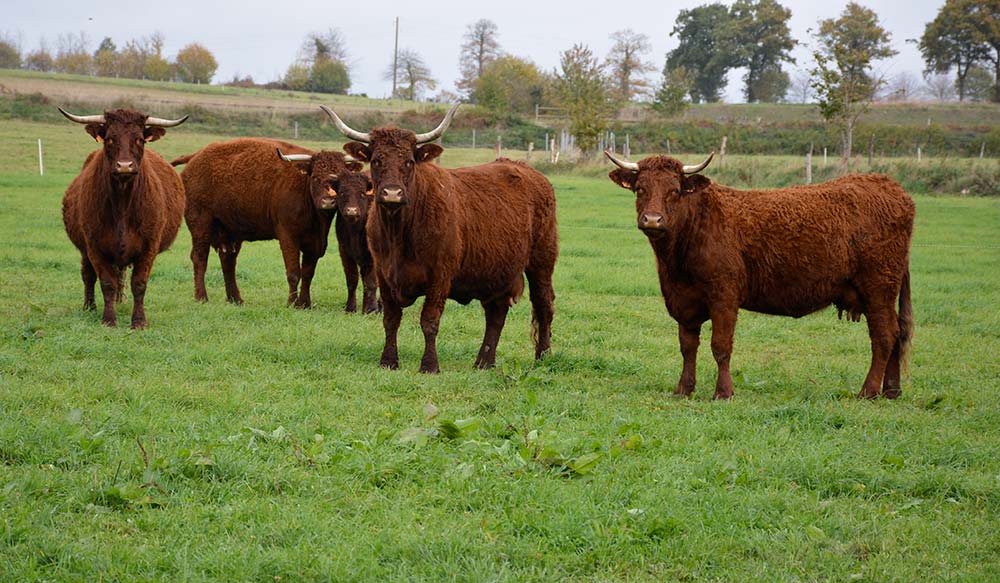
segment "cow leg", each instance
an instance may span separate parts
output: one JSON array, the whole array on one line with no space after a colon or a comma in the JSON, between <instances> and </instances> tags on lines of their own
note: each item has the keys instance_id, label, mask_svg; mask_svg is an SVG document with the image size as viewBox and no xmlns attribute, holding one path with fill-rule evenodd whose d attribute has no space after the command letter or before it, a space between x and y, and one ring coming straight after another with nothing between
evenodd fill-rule
<instances>
[{"instance_id":1,"label":"cow leg","mask_svg":"<svg viewBox=\"0 0 1000 583\"><path fill-rule=\"evenodd\" d=\"M295 308L302 308L306 309L311 308L311 282L314 276L319 257L312 253L303 252L302 257L302 265L300 291L295 303Z\"/></svg>"},{"instance_id":2,"label":"cow leg","mask_svg":"<svg viewBox=\"0 0 1000 583\"><path fill-rule=\"evenodd\" d=\"M288 233L284 231L278 231L278 238L285 266L289 292L287 303L288 307L294 305L298 297L298 285L301 278L301 272L299 258L300 254L300 250L298 245Z\"/></svg>"},{"instance_id":3,"label":"cow leg","mask_svg":"<svg viewBox=\"0 0 1000 583\"><path fill-rule=\"evenodd\" d=\"M231 241L220 245L216 252L218 252L223 273L226 292L228 302L239 305L244 304L238 287L236 276L236 268L238 256L242 245L241 241Z\"/></svg>"},{"instance_id":4,"label":"cow leg","mask_svg":"<svg viewBox=\"0 0 1000 583\"><path fill-rule=\"evenodd\" d=\"M552 274L554 263L541 269L530 269L525 272L529 286L530 299L532 306L532 328L535 344L535 358L540 359L550 350L551 342L551 327L554 311L554 300L555 296L552 284Z\"/></svg>"},{"instance_id":5,"label":"cow leg","mask_svg":"<svg viewBox=\"0 0 1000 583\"><path fill-rule=\"evenodd\" d=\"M888 308L877 308L871 307L866 314L872 349L872 359L871 366L858 396L860 398L875 399L879 394L881 385L892 353L897 342L898 330L898 323L896 315L890 304ZM895 371L898 377L898 363Z\"/></svg>"},{"instance_id":6,"label":"cow leg","mask_svg":"<svg viewBox=\"0 0 1000 583\"><path fill-rule=\"evenodd\" d=\"M97 279L97 276L93 266L85 254L81 256L81 275L84 286L84 299L83 310L92 310L96 309L94 290Z\"/></svg>"},{"instance_id":7,"label":"cow leg","mask_svg":"<svg viewBox=\"0 0 1000 583\"><path fill-rule=\"evenodd\" d=\"M377 296L377 284L373 266L370 262L369 264L360 266L360 272L363 289L363 314L382 312L382 306Z\"/></svg>"},{"instance_id":8,"label":"cow leg","mask_svg":"<svg viewBox=\"0 0 1000 583\"><path fill-rule=\"evenodd\" d=\"M892 399L898 398L901 394L901 374L900 339L897 332L897 337L890 355L884 375L882 390L882 394L885 398Z\"/></svg>"},{"instance_id":9,"label":"cow leg","mask_svg":"<svg viewBox=\"0 0 1000 583\"><path fill-rule=\"evenodd\" d=\"M733 395L733 384L730 369L730 359L732 351L735 328L739 308L735 310L722 309L711 314L712 326L711 348L718 367L718 375L716 387L713 399L731 399Z\"/></svg>"},{"instance_id":10,"label":"cow leg","mask_svg":"<svg viewBox=\"0 0 1000 583\"><path fill-rule=\"evenodd\" d=\"M91 264L95 270L101 287L104 303L102 318L102 324L114 328L117 324L115 309L115 303L117 291L116 287L118 275L114 267L98 254L88 255Z\"/></svg>"},{"instance_id":11,"label":"cow leg","mask_svg":"<svg viewBox=\"0 0 1000 583\"><path fill-rule=\"evenodd\" d=\"M190 255L194 274L195 300L201 302L207 302L208 298L205 281L205 277L210 249L210 236L208 232L208 228L203 228L198 224L193 225L191 221L187 222L192 235L192 249ZM220 260L223 259L220 252Z\"/></svg>"},{"instance_id":12,"label":"cow leg","mask_svg":"<svg viewBox=\"0 0 1000 583\"><path fill-rule=\"evenodd\" d=\"M357 311L357 305L356 292L358 284L358 265L345 251L341 246L340 254L342 265L344 271L348 295L347 301L345 305L345 311L349 313L353 313Z\"/></svg>"},{"instance_id":13,"label":"cow leg","mask_svg":"<svg viewBox=\"0 0 1000 583\"><path fill-rule=\"evenodd\" d=\"M701 324L690 327L678 324L678 328L680 348L683 359L683 369L678 384L673 395L689 397L696 388L696 358L700 340Z\"/></svg>"},{"instance_id":14,"label":"cow leg","mask_svg":"<svg viewBox=\"0 0 1000 583\"><path fill-rule=\"evenodd\" d=\"M439 373L439 365L436 347L436 338L438 333L440 320L448 294L448 286L439 284L432 286L427 295L421 311L421 328L423 332L425 341L425 347L419 370L421 373Z\"/></svg>"},{"instance_id":15,"label":"cow leg","mask_svg":"<svg viewBox=\"0 0 1000 583\"><path fill-rule=\"evenodd\" d=\"M131 288L133 296L133 309L131 325L132 329L145 329L147 325L147 321L144 309L144 298L146 291L148 279L150 275L153 263L156 256L156 251L159 247L159 244L151 246L154 251L148 251L146 255L142 256L133 266L131 278Z\"/></svg>"},{"instance_id":16,"label":"cow leg","mask_svg":"<svg viewBox=\"0 0 1000 583\"><path fill-rule=\"evenodd\" d=\"M381 357L380 366L391 369L398 369L398 358L397 335L402 315L402 308L400 304L391 292L383 279L378 277L384 307L383 316L383 325L385 333L385 343Z\"/></svg>"},{"instance_id":17,"label":"cow leg","mask_svg":"<svg viewBox=\"0 0 1000 583\"><path fill-rule=\"evenodd\" d=\"M474 366L481 369L491 368L495 365L496 351L498 343L509 309L510 305L506 298L494 301L482 303L485 312L486 326L483 342L476 360Z\"/></svg>"}]
</instances>

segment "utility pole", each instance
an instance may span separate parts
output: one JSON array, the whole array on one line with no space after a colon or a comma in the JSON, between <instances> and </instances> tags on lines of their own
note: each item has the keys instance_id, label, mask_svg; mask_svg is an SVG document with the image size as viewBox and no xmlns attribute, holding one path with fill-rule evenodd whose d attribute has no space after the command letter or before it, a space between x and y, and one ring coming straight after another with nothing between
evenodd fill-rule
<instances>
[{"instance_id":1,"label":"utility pole","mask_svg":"<svg viewBox=\"0 0 1000 583\"><path fill-rule=\"evenodd\" d=\"M397 78L398 56L398 44L399 22L398 15L395 19L395 41L394 48L393 71L393 81L391 98L396 98L397 92Z\"/></svg>"}]
</instances>

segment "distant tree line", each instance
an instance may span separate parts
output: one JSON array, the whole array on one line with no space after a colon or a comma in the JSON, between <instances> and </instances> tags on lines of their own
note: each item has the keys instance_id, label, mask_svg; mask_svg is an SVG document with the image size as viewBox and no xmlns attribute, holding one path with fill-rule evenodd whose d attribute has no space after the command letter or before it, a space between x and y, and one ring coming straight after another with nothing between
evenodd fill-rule
<instances>
[{"instance_id":1,"label":"distant tree line","mask_svg":"<svg viewBox=\"0 0 1000 583\"><path fill-rule=\"evenodd\" d=\"M36 71L164 81L171 80L193 83L210 83L219 65L213 54L200 43L191 43L182 48L171 61L163 54L164 38L158 31L150 36L127 41L120 49L111 37L104 37L95 50L91 51L90 39L84 32L76 34L70 33L58 35L54 52L43 38L34 50L22 54L19 42L9 36L0 36L0 68L20 68Z\"/></svg>"}]
</instances>

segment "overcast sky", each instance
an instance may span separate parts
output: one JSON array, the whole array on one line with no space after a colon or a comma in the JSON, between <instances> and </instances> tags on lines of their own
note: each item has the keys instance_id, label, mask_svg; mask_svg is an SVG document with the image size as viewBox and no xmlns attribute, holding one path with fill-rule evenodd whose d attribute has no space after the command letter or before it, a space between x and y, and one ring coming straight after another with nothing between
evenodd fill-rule
<instances>
[{"instance_id":1,"label":"overcast sky","mask_svg":"<svg viewBox=\"0 0 1000 583\"><path fill-rule=\"evenodd\" d=\"M219 66L214 82L250 74L258 83L278 79L295 58L307 31L338 28L347 40L352 61L352 93L365 93L373 97L386 97L392 84L381 79L392 58L394 17L400 17L400 48L413 48L426 60L441 89L453 90L458 73L458 52L467 24L484 17L496 22L503 51L530 59L546 71L558 66L560 52L581 41L603 58L611 47L610 33L627 27L648 35L654 48L648 58L658 67L652 79L658 81L666 52L678 45L669 35L679 10L708 3L704 0L637 0L600 3L587 1L561 3L540 1L502 0L497 2L388 0L350 2L313 0L216 2L209 0L171 0L167 2L130 2L123 0L4 0L2 31L20 36L23 49L34 49L43 35L53 51L59 33L85 31L90 39L92 51L104 36L110 36L119 47L132 38L163 32L168 59L189 42L198 41L215 53ZM915 46L905 40L919 37L942 5L944 0L863 0L859 3L874 10L890 33L898 56L878 66L889 77L905 71L918 76L924 67ZM790 26L794 37L801 42L812 42L808 29L817 27L817 20L838 16L847 2L833 1L780 0L793 11ZM741 101L741 71L731 72L726 101ZM788 67L790 72L810 66L809 49L801 46L794 52L798 63Z\"/></svg>"}]
</instances>

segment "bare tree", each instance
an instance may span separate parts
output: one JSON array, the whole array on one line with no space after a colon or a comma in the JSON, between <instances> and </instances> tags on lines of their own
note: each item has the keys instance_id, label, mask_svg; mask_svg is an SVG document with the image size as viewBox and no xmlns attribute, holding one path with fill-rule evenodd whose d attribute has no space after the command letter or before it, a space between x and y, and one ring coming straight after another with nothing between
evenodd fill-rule
<instances>
[{"instance_id":1,"label":"bare tree","mask_svg":"<svg viewBox=\"0 0 1000 583\"><path fill-rule=\"evenodd\" d=\"M437 86L437 81L432 77L429 69L419 54L410 49L401 49L398 54L395 71L390 63L383 76L383 80L392 80L394 76L398 79L397 94L392 97L414 101L418 99L425 90L434 90Z\"/></svg>"},{"instance_id":2,"label":"bare tree","mask_svg":"<svg viewBox=\"0 0 1000 583\"><path fill-rule=\"evenodd\" d=\"M331 28L326 31L314 31L307 34L300 49L299 56L300 62L310 67L317 61L330 60L348 65L349 55L346 42L340 30L335 28Z\"/></svg>"},{"instance_id":3,"label":"bare tree","mask_svg":"<svg viewBox=\"0 0 1000 583\"><path fill-rule=\"evenodd\" d=\"M57 41L57 53L55 59L55 68L61 72L77 74L92 74L93 58L89 49L90 41L85 32L81 31L79 34L67 33L59 35Z\"/></svg>"},{"instance_id":4,"label":"bare tree","mask_svg":"<svg viewBox=\"0 0 1000 583\"><path fill-rule=\"evenodd\" d=\"M811 102L815 96L814 90L812 85L814 78L809 70L799 70L791 80L787 94L789 102L805 104Z\"/></svg>"},{"instance_id":5,"label":"bare tree","mask_svg":"<svg viewBox=\"0 0 1000 583\"><path fill-rule=\"evenodd\" d=\"M605 66L609 73L612 87L617 99L623 102L628 102L637 97L648 97L651 92L651 86L645 74L656 69L651 63L643 60L643 56L650 52L651 46L648 36L641 33L637 33L630 29L625 29L613 33L610 37L615 43L607 57Z\"/></svg>"},{"instance_id":6,"label":"bare tree","mask_svg":"<svg viewBox=\"0 0 1000 583\"><path fill-rule=\"evenodd\" d=\"M951 101L955 99L956 93L954 83L950 75L946 74L925 75L925 85L927 93L935 100L941 102Z\"/></svg>"},{"instance_id":7,"label":"bare tree","mask_svg":"<svg viewBox=\"0 0 1000 583\"><path fill-rule=\"evenodd\" d=\"M905 102L912 101L918 98L922 92L922 88L918 79L912 74L908 72L902 72L893 78L888 84L885 97L887 101L894 102Z\"/></svg>"},{"instance_id":8,"label":"bare tree","mask_svg":"<svg viewBox=\"0 0 1000 583\"><path fill-rule=\"evenodd\" d=\"M456 85L464 94L471 97L475 89L476 82L483 72L486 65L495 60L502 54L498 40L498 26L489 19L481 19L468 26L461 45L460 62L460 70L461 76Z\"/></svg>"}]
</instances>

